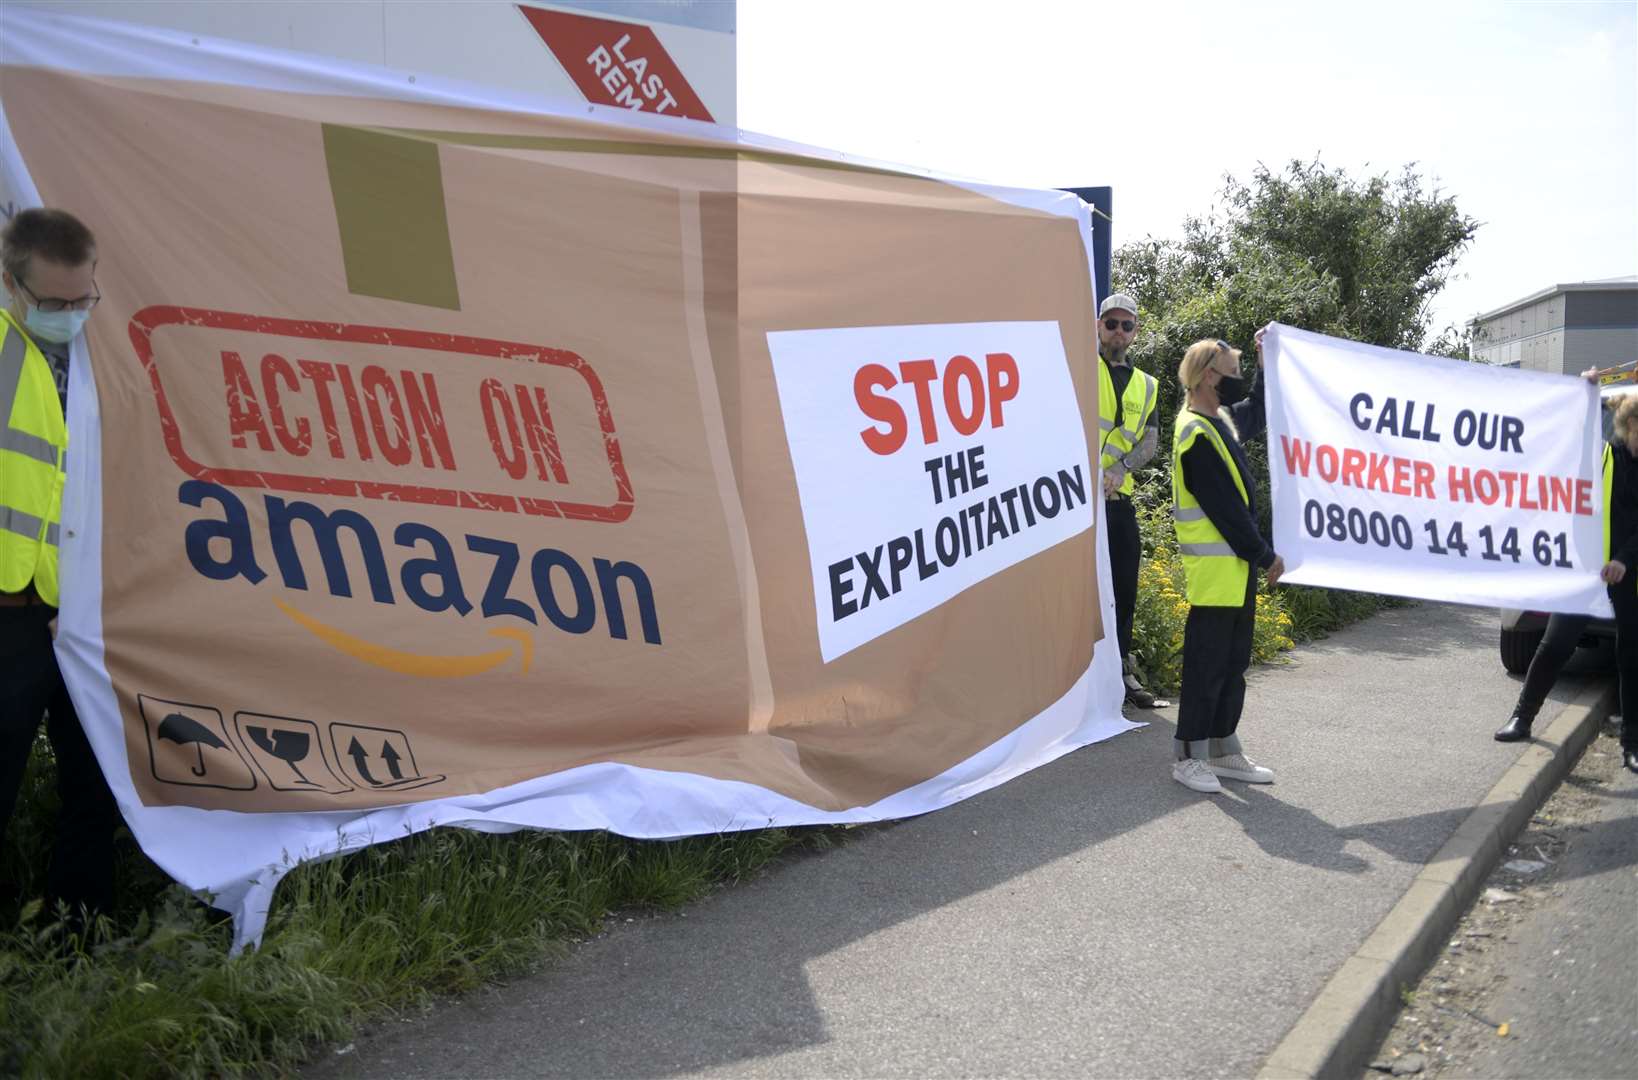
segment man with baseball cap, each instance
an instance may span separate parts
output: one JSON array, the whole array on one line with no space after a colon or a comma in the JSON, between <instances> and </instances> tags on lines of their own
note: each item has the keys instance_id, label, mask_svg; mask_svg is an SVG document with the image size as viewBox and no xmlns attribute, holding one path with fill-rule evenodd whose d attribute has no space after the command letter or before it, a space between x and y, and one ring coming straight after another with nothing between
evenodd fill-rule
<instances>
[{"instance_id":1,"label":"man with baseball cap","mask_svg":"<svg viewBox=\"0 0 1638 1080\"><path fill-rule=\"evenodd\" d=\"M1156 699L1138 680L1130 655L1141 551L1137 520L1131 497L1135 487L1133 473L1155 456L1158 440L1154 417L1159 392L1156 378L1131 366L1127 358L1139 324L1136 301L1123 293L1113 293L1100 304L1098 331L1100 346L1099 371L1100 441L1108 541L1126 702L1143 709L1155 707Z\"/></svg>"}]
</instances>

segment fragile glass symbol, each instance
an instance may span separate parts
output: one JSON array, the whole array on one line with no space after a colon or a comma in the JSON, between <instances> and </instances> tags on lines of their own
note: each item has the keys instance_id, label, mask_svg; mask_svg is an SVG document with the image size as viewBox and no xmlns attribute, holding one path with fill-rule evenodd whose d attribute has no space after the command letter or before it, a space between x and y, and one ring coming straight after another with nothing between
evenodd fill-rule
<instances>
[{"instance_id":1,"label":"fragile glass symbol","mask_svg":"<svg viewBox=\"0 0 1638 1080\"><path fill-rule=\"evenodd\" d=\"M298 778L299 783L318 786L301 772L296 763L306 758L310 748L310 738L308 732L291 729L274 729L270 732L265 726L247 726L244 731L260 749L284 762Z\"/></svg>"}]
</instances>

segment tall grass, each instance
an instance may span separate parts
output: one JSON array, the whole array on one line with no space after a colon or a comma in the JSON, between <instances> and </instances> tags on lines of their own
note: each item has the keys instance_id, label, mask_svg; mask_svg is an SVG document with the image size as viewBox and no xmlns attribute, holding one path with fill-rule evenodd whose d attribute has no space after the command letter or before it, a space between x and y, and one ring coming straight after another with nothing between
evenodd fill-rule
<instances>
[{"instance_id":1,"label":"tall grass","mask_svg":"<svg viewBox=\"0 0 1638 1080\"><path fill-rule=\"evenodd\" d=\"M611 910L672 909L723 883L746 877L795 845L824 845L832 831L775 829L665 842L632 841L604 833L524 832L496 835L442 828L293 870L280 885L261 948L229 957L230 928L221 916L171 885L124 841L121 912L81 935L71 934L35 901L11 908L0 941L0 1075L100 1077L275 1075L289 1071L322 1044L343 1040L365 1019L531 968L568 942L595 933ZM0 860L8 877L37 883L51 805L49 755L37 750L27 786L39 799L20 808L10 833L26 833Z\"/></svg>"}]
</instances>

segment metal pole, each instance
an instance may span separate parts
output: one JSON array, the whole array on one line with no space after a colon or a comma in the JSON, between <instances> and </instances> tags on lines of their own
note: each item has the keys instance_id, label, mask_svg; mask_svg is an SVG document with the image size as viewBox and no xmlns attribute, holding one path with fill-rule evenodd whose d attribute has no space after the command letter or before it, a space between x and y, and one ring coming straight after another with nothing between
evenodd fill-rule
<instances>
[{"instance_id":1,"label":"metal pole","mask_svg":"<svg viewBox=\"0 0 1638 1080\"><path fill-rule=\"evenodd\" d=\"M1093 258L1095 282L1095 301L1098 305L1112 291L1109 281L1112 246L1112 188L1107 186L1093 187L1074 187L1062 189L1073 193L1092 206Z\"/></svg>"}]
</instances>

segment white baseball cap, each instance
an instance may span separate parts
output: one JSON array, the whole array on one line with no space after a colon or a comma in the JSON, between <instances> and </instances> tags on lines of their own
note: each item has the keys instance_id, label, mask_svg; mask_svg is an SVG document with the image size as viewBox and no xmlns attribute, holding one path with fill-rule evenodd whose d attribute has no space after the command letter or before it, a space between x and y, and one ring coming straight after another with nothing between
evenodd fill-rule
<instances>
[{"instance_id":1,"label":"white baseball cap","mask_svg":"<svg viewBox=\"0 0 1638 1080\"><path fill-rule=\"evenodd\" d=\"M1125 310L1136 316L1139 309L1134 299L1122 293L1114 293L1105 298L1099 308L1099 318L1113 310Z\"/></svg>"}]
</instances>

